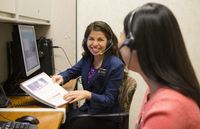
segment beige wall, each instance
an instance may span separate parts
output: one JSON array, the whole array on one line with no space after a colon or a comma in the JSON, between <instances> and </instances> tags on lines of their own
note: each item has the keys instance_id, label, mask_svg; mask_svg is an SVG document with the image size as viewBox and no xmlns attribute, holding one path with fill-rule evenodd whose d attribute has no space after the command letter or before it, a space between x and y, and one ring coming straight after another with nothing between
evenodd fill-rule
<instances>
[{"instance_id":1,"label":"beige wall","mask_svg":"<svg viewBox=\"0 0 200 129\"><path fill-rule=\"evenodd\" d=\"M78 58L80 58L81 48L81 43L86 26L91 22L95 20L103 20L107 22L113 29L116 34L119 35L123 28L123 20L125 16L128 12L141 5L149 1L149 0L101 0L97 1L91 0L81 0L76 4L78 5L77 14L78 23L77 30L78 36L77 40L78 44ZM199 12L200 0L152 0L150 1L161 3L169 7L174 13L179 23L185 40L189 55L193 64L199 80L200 80L200 56L199 52L200 48L199 40L200 28L200 10ZM136 79L138 84L136 92L132 103L130 115L130 129L133 129L133 124L134 126L136 116L140 106L142 98L142 95L146 89L146 85L141 76L136 73L131 72L130 74Z\"/></svg>"},{"instance_id":2,"label":"beige wall","mask_svg":"<svg viewBox=\"0 0 200 129\"><path fill-rule=\"evenodd\" d=\"M74 0L53 0L52 7L52 20L49 37L53 37L53 41L55 45L61 46L64 49L72 64L75 64L76 60L76 1ZM70 66L67 60L67 59L61 49L54 49L55 62L56 72L57 73L64 70Z\"/></svg>"},{"instance_id":3,"label":"beige wall","mask_svg":"<svg viewBox=\"0 0 200 129\"><path fill-rule=\"evenodd\" d=\"M51 25L48 27L44 26L40 26L36 27L38 35L43 36L41 35L46 35L46 37L51 38L53 41L53 45L56 45L62 47L65 51L71 63L71 64L75 64L76 60L76 1L66 0L52 0L52 6ZM65 55L61 49L57 48L55 49L54 47L54 53L55 67L56 73L58 73L70 67L70 66Z\"/></svg>"}]
</instances>

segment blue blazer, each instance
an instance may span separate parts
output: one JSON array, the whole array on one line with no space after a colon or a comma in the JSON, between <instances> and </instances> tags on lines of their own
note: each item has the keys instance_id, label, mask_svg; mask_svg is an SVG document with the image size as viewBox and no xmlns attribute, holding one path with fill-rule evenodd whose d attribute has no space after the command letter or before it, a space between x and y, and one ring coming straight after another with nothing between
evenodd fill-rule
<instances>
[{"instance_id":1,"label":"blue blazer","mask_svg":"<svg viewBox=\"0 0 200 129\"><path fill-rule=\"evenodd\" d=\"M83 88L85 90L91 91L92 95L91 100L87 100L80 108L80 110L91 114L109 113L120 112L120 108L118 100L119 89L122 79L123 81L124 75L124 65L122 61L117 57L113 56L105 55L101 68L98 69L98 71L90 81L88 83L88 74L92 65L93 61L93 57L83 58L76 64L72 67L61 73L59 74L64 77L64 82L66 82L70 80L70 79L74 79L80 76L81 76Z\"/></svg>"}]
</instances>

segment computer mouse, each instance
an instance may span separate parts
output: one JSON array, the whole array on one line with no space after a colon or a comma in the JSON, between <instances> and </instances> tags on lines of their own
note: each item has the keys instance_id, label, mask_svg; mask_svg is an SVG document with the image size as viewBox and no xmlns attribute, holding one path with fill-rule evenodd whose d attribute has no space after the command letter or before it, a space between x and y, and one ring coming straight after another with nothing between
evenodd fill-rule
<instances>
[{"instance_id":1,"label":"computer mouse","mask_svg":"<svg viewBox=\"0 0 200 129\"><path fill-rule=\"evenodd\" d=\"M36 117L32 116L23 116L18 118L14 121L21 122L27 122L31 124L39 124L39 121Z\"/></svg>"}]
</instances>

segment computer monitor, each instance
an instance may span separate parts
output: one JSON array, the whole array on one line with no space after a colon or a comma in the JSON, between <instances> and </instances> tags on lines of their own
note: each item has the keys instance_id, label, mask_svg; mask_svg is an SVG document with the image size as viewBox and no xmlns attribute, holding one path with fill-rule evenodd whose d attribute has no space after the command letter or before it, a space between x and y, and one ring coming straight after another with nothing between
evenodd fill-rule
<instances>
[{"instance_id":1,"label":"computer monitor","mask_svg":"<svg viewBox=\"0 0 200 129\"><path fill-rule=\"evenodd\" d=\"M9 71L9 76L7 80L4 85L5 90L7 94L16 95L21 93L17 93L19 92L17 91L22 92L19 86L22 81L24 81L29 78L40 72L40 63L37 46L36 38L35 33L34 26L28 25L14 25L13 30L12 37L13 35L13 41L9 42L8 45L8 51Z\"/></svg>"},{"instance_id":2,"label":"computer monitor","mask_svg":"<svg viewBox=\"0 0 200 129\"><path fill-rule=\"evenodd\" d=\"M16 56L13 60L13 71L16 75L16 72L19 76L28 77L35 72L40 69L40 64L38 52L36 39L34 26L28 25L16 25L15 27L14 25L13 37L13 41L11 47L12 48L11 51L14 55L11 56Z\"/></svg>"},{"instance_id":3,"label":"computer monitor","mask_svg":"<svg viewBox=\"0 0 200 129\"><path fill-rule=\"evenodd\" d=\"M18 25L19 35L20 37L21 49L23 57L24 66L22 67L24 67L26 76L28 76L40 69L40 65L38 53L36 39L35 33L34 26L22 25Z\"/></svg>"}]
</instances>

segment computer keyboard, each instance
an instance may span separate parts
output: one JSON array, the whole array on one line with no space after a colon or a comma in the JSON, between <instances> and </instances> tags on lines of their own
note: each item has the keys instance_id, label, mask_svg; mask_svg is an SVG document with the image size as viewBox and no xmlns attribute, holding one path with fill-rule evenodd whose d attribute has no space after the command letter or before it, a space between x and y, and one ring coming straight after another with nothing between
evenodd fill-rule
<instances>
[{"instance_id":1,"label":"computer keyboard","mask_svg":"<svg viewBox=\"0 0 200 129\"><path fill-rule=\"evenodd\" d=\"M37 129L37 125L31 124L26 122L22 122L8 121L0 121L0 129Z\"/></svg>"}]
</instances>

